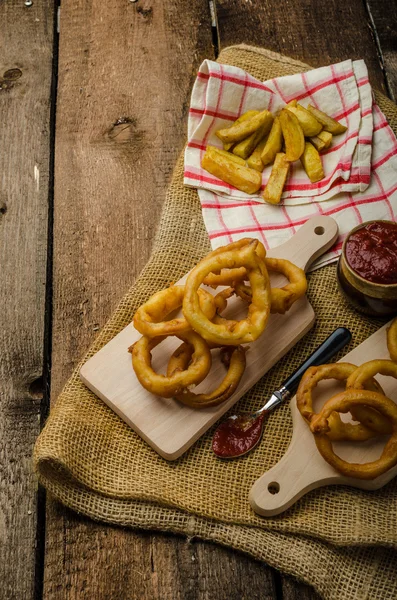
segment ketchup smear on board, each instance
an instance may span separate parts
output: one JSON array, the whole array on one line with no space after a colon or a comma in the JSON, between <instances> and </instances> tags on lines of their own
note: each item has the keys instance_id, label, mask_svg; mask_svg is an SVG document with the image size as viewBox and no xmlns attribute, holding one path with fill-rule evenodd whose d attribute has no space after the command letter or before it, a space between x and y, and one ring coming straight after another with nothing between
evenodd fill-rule
<instances>
[{"instance_id":1,"label":"ketchup smear on board","mask_svg":"<svg viewBox=\"0 0 397 600\"><path fill-rule=\"evenodd\" d=\"M390 223L381 221L368 224L351 234L346 243L345 250L346 259L350 267L359 275L368 281L381 284L397 284L397 223Z\"/></svg>"},{"instance_id":2,"label":"ketchup smear on board","mask_svg":"<svg viewBox=\"0 0 397 600\"><path fill-rule=\"evenodd\" d=\"M215 431L212 444L213 451L219 458L232 458L238 456L243 455L257 444L261 437L262 431L262 424L264 415L261 415L252 422L242 415L233 420L229 418L220 425Z\"/></svg>"}]
</instances>

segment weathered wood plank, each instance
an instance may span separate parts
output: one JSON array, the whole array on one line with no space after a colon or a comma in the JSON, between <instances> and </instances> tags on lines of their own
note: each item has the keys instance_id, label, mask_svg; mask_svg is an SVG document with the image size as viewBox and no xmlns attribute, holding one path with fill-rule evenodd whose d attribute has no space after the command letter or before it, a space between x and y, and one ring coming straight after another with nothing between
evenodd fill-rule
<instances>
[{"instance_id":1,"label":"weathered wood plank","mask_svg":"<svg viewBox=\"0 0 397 600\"><path fill-rule=\"evenodd\" d=\"M355 59L364 58L368 67L371 83L379 89L385 91L383 74L380 68L376 45L371 35L369 17L362 0L352 0L348 2L337 0L294 0L287 3L276 0L217 0L216 5L221 47L242 43L260 46L305 62L316 67L350 58ZM390 11L384 2L385 20Z\"/></svg>"},{"instance_id":2,"label":"weathered wood plank","mask_svg":"<svg viewBox=\"0 0 397 600\"><path fill-rule=\"evenodd\" d=\"M49 1L38 2L28 8L21 2L0 2L0 138L1 142L0 163L1 184L0 191L0 303L1 309L0 330L0 566L1 596L7 600L33 597L35 581L35 563L37 491L31 463L32 448L40 428L40 401L42 397L42 386L39 379L43 373L43 357L47 239L47 213L48 201L50 98L51 94L53 30L53 4Z\"/></svg>"},{"instance_id":3,"label":"weathered wood plank","mask_svg":"<svg viewBox=\"0 0 397 600\"><path fill-rule=\"evenodd\" d=\"M106 4L63 0L61 11L55 177L52 394L54 400L77 361L111 313L124 291L131 285L148 258L157 221L176 158L185 141L187 109L195 71L204 57L213 56L209 9L205 1L154 3L150 2ZM271 570L243 555L208 544L190 544L181 538L135 532L103 526L83 519L50 501L47 511L46 555L44 595L45 600L87 598L171 599L207 598L234 599L241 598L239 585L253 590L252 598L274 597Z\"/></svg>"},{"instance_id":4,"label":"weathered wood plank","mask_svg":"<svg viewBox=\"0 0 397 600\"><path fill-rule=\"evenodd\" d=\"M298 581L294 578L286 575L282 575L281 596L283 600L319 600L319 596L314 590L314 589Z\"/></svg>"},{"instance_id":5,"label":"weathered wood plank","mask_svg":"<svg viewBox=\"0 0 397 600\"><path fill-rule=\"evenodd\" d=\"M365 3L368 11L370 22L375 40L378 47L379 59L385 75L387 91L392 100L397 101L397 4L395 0L391 2L385 0L366 0Z\"/></svg>"},{"instance_id":6,"label":"weathered wood plank","mask_svg":"<svg viewBox=\"0 0 397 600\"><path fill-rule=\"evenodd\" d=\"M52 504L52 518L63 523L64 529L57 527L55 534L47 537L47 570L52 572L52 578L46 578L46 589L45 598L58 598L74 600L90 599L151 600L240 600L245 597L251 600L273 600L276 596L270 570L261 563L242 554L216 545L188 541L178 536L149 534L145 532L139 533L95 524L70 512L57 504Z\"/></svg>"}]
</instances>

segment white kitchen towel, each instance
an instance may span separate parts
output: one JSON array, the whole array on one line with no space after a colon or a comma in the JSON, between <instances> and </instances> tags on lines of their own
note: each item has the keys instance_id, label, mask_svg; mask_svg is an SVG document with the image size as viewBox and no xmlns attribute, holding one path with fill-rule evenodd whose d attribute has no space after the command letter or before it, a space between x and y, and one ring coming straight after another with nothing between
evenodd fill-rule
<instances>
[{"instance_id":1,"label":"white kitchen towel","mask_svg":"<svg viewBox=\"0 0 397 600\"><path fill-rule=\"evenodd\" d=\"M240 69L206 60L201 66L193 89L188 127L188 142L185 154L185 184L198 188L205 225L214 248L248 235L259 238L267 248L274 247L286 241L311 216L321 214L332 215L339 224L340 237L333 249L321 257L312 267L316 268L337 259L345 235L356 225L370 219L397 219L397 146L396 139L384 116L374 102L364 61L348 61L296 75L282 77L262 83ZM272 205L265 203L260 195L247 195L214 177L201 168L201 159L208 144L222 147L215 131L230 124L247 110L267 108L274 113L295 97L303 105L312 104L336 118L348 127L345 133L334 138L331 148L321 153L325 175L323 180L314 184L310 183L299 162L295 162L280 204ZM272 167L266 167L263 173L262 189L266 184Z\"/></svg>"}]
</instances>

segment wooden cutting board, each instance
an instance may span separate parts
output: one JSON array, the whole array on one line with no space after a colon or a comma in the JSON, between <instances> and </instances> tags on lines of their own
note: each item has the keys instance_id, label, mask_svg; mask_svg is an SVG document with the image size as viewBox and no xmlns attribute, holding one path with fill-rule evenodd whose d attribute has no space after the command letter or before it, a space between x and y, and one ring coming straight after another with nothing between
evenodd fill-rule
<instances>
[{"instance_id":1,"label":"wooden cutting board","mask_svg":"<svg viewBox=\"0 0 397 600\"><path fill-rule=\"evenodd\" d=\"M131 323L83 366L79 374L83 382L127 423L159 454L168 461L177 459L287 352L312 326L315 318L313 310L305 296L294 304L286 315L271 315L265 331L260 338L250 345L247 355L247 367L237 391L220 406L198 410L184 406L174 400L157 397L146 391L139 383L132 368L131 359L128 349L140 336ZM332 246L338 235L337 224L331 217L319 216L307 221L289 241L268 252L269 256L289 259L304 270L319 256ZM168 338L153 351L153 366L156 371L164 373L170 355L181 342L175 338ZM199 392L212 390L224 377L225 371L217 356L218 351L214 351L212 369L206 380L195 389ZM225 316L240 319L246 315L246 305L238 298L231 298ZM272 284L283 282L278 275ZM177 283L183 283L184 278Z\"/></svg>"},{"instance_id":2,"label":"wooden cutting board","mask_svg":"<svg viewBox=\"0 0 397 600\"><path fill-rule=\"evenodd\" d=\"M317 450L312 433L299 412L294 397L290 402L293 424L293 434L291 443L286 453L278 463L257 480L251 489L249 497L253 510L263 516L272 516L282 513L308 492L322 486L334 484L343 484L367 490L376 490L388 483L397 473L397 465L374 480L366 481L343 476L325 461ZM361 443L339 442L333 444L334 451L346 461L356 463L370 462L380 457L387 436L381 436ZM390 323L383 327L343 358L340 362L348 362L359 365L375 358L390 359L386 342L386 329ZM323 381L318 385L314 399L314 409L317 413L326 400L343 389L343 385L333 381ZM397 380L389 377L376 376L386 395L397 403ZM341 415L344 421L346 415Z\"/></svg>"}]
</instances>

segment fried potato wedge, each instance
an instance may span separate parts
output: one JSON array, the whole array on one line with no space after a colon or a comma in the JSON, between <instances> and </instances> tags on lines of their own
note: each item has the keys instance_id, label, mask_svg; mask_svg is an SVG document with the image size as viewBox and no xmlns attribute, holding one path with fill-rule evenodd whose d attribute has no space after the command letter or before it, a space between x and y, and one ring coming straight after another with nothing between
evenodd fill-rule
<instances>
[{"instance_id":1,"label":"fried potato wedge","mask_svg":"<svg viewBox=\"0 0 397 600\"><path fill-rule=\"evenodd\" d=\"M297 118L289 109L283 109L279 116L282 132L284 138L286 150L286 160L293 162L293 161L298 160L303 153L305 143L303 131Z\"/></svg>"},{"instance_id":2,"label":"fried potato wedge","mask_svg":"<svg viewBox=\"0 0 397 600\"><path fill-rule=\"evenodd\" d=\"M297 118L300 124L304 134L304 136L308 137L315 136L322 130L323 126L309 111L299 104L296 104L296 106L286 105L286 108L294 114Z\"/></svg>"},{"instance_id":3,"label":"fried potato wedge","mask_svg":"<svg viewBox=\"0 0 397 600\"><path fill-rule=\"evenodd\" d=\"M329 148L331 145L333 136L330 132L323 130L316 136L320 139L325 143L325 148Z\"/></svg>"},{"instance_id":4,"label":"fried potato wedge","mask_svg":"<svg viewBox=\"0 0 397 600\"><path fill-rule=\"evenodd\" d=\"M325 149L329 148L332 142L332 138L333 138L332 134L328 132L323 130L316 136L309 139L310 143L312 143L319 152L324 149Z\"/></svg>"},{"instance_id":5,"label":"fried potato wedge","mask_svg":"<svg viewBox=\"0 0 397 600\"><path fill-rule=\"evenodd\" d=\"M295 99L288 102L287 106L290 107L296 107L297 105L297 100Z\"/></svg>"},{"instance_id":6,"label":"fried potato wedge","mask_svg":"<svg viewBox=\"0 0 397 600\"><path fill-rule=\"evenodd\" d=\"M265 146L267 142L268 136L265 135L256 147L252 154L251 154L247 160L247 166L258 171L258 172L262 172L264 168L264 165L261 159L261 155Z\"/></svg>"},{"instance_id":7,"label":"fried potato wedge","mask_svg":"<svg viewBox=\"0 0 397 600\"><path fill-rule=\"evenodd\" d=\"M265 145L262 152L261 156L261 160L264 166L270 164L274 161L276 154L280 152L283 143L283 139L280 121L277 116L274 121Z\"/></svg>"},{"instance_id":8,"label":"fried potato wedge","mask_svg":"<svg viewBox=\"0 0 397 600\"><path fill-rule=\"evenodd\" d=\"M246 138L263 126L270 123L269 129L273 121L273 116L268 110L264 110L247 121L244 121L225 129L218 130L216 134L221 141L225 143L231 143L239 142Z\"/></svg>"},{"instance_id":9,"label":"fried potato wedge","mask_svg":"<svg viewBox=\"0 0 397 600\"><path fill-rule=\"evenodd\" d=\"M265 201L271 204L277 204L280 202L283 190L288 174L290 166L290 162L286 159L286 155L283 153L278 153L276 156L269 179L264 191L263 196Z\"/></svg>"},{"instance_id":10,"label":"fried potato wedge","mask_svg":"<svg viewBox=\"0 0 397 600\"><path fill-rule=\"evenodd\" d=\"M325 113L309 104L308 106L308 110L322 125L324 130L334 135L338 135L345 132L348 128L343 125Z\"/></svg>"},{"instance_id":11,"label":"fried potato wedge","mask_svg":"<svg viewBox=\"0 0 397 600\"><path fill-rule=\"evenodd\" d=\"M312 144L319 152L326 148L325 143L325 142L318 137L316 136L314 136L309 138L310 143L312 143Z\"/></svg>"},{"instance_id":12,"label":"fried potato wedge","mask_svg":"<svg viewBox=\"0 0 397 600\"><path fill-rule=\"evenodd\" d=\"M211 154L215 152L220 154L225 157L243 166L247 166L247 164L245 160L233 154L222 149L220 149L214 146L207 146L205 151L209 151Z\"/></svg>"},{"instance_id":13,"label":"fried potato wedge","mask_svg":"<svg viewBox=\"0 0 397 600\"><path fill-rule=\"evenodd\" d=\"M241 157L241 158L246 159L250 156L258 144L261 140L269 131L271 127L271 123L267 123L262 126L256 131L247 138L238 143L234 146L232 151L234 155Z\"/></svg>"},{"instance_id":14,"label":"fried potato wedge","mask_svg":"<svg viewBox=\"0 0 397 600\"><path fill-rule=\"evenodd\" d=\"M324 178L324 173L322 165L321 158L317 150L310 142L306 142L304 152L300 159L303 167L311 182L314 183L319 181Z\"/></svg>"},{"instance_id":15,"label":"fried potato wedge","mask_svg":"<svg viewBox=\"0 0 397 600\"><path fill-rule=\"evenodd\" d=\"M231 126L233 126L239 123L246 121L250 119L254 116L260 113L259 112L258 110L250 110L245 113L238 118ZM233 142L228 142L230 143L224 143L222 148L226 151L230 151L234 144Z\"/></svg>"},{"instance_id":16,"label":"fried potato wedge","mask_svg":"<svg viewBox=\"0 0 397 600\"><path fill-rule=\"evenodd\" d=\"M236 162L235 157L231 157L225 152L212 147L207 147L201 163L202 168L227 183L248 194L253 194L258 191L261 185L262 178L260 173Z\"/></svg>"}]
</instances>

